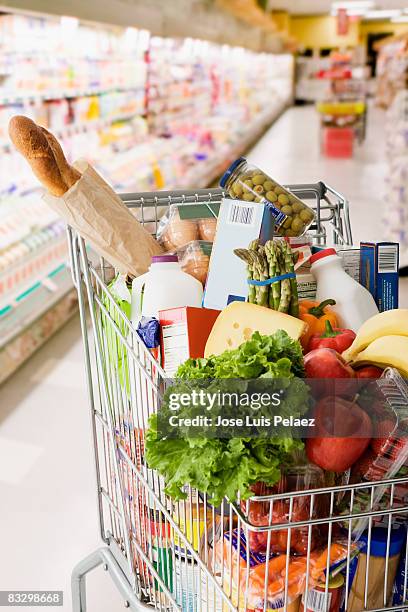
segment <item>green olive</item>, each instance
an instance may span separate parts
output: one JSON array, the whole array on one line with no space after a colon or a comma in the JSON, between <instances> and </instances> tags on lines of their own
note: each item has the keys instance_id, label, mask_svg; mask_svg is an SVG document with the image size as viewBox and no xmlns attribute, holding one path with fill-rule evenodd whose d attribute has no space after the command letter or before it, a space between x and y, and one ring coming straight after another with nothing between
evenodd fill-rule
<instances>
[{"instance_id":1,"label":"green olive","mask_svg":"<svg viewBox=\"0 0 408 612\"><path fill-rule=\"evenodd\" d=\"M280 186L276 186L274 189L274 190L277 195L284 194L285 192Z\"/></svg>"},{"instance_id":2,"label":"green olive","mask_svg":"<svg viewBox=\"0 0 408 612\"><path fill-rule=\"evenodd\" d=\"M257 174L253 177L252 182L253 180L254 185L263 185L267 178L264 174Z\"/></svg>"},{"instance_id":3,"label":"green olive","mask_svg":"<svg viewBox=\"0 0 408 612\"><path fill-rule=\"evenodd\" d=\"M259 203L265 201L263 196L261 195L259 196L255 196L255 202Z\"/></svg>"},{"instance_id":4,"label":"green olive","mask_svg":"<svg viewBox=\"0 0 408 612\"><path fill-rule=\"evenodd\" d=\"M248 187L252 189L253 188L253 184L252 180L248 179L247 178L244 182L244 185L248 186L247 187L248 189Z\"/></svg>"},{"instance_id":5,"label":"green olive","mask_svg":"<svg viewBox=\"0 0 408 612\"><path fill-rule=\"evenodd\" d=\"M275 185L276 184L269 180L266 180L264 183L264 187L265 191L271 191L274 187Z\"/></svg>"},{"instance_id":6,"label":"green olive","mask_svg":"<svg viewBox=\"0 0 408 612\"><path fill-rule=\"evenodd\" d=\"M314 215L313 211L307 208L305 208L300 212L299 216L302 221L306 223L312 221L313 217L314 219Z\"/></svg>"},{"instance_id":7,"label":"green olive","mask_svg":"<svg viewBox=\"0 0 408 612\"><path fill-rule=\"evenodd\" d=\"M284 221L283 226L283 228L288 229L290 228L292 224L292 220L293 220L291 216L287 216L289 217Z\"/></svg>"},{"instance_id":8,"label":"green olive","mask_svg":"<svg viewBox=\"0 0 408 612\"><path fill-rule=\"evenodd\" d=\"M292 207L288 205L284 205L281 210L282 210L283 213L289 216L292 215Z\"/></svg>"},{"instance_id":9,"label":"green olive","mask_svg":"<svg viewBox=\"0 0 408 612\"><path fill-rule=\"evenodd\" d=\"M264 193L264 189L263 185L257 183L253 189L257 194L262 194Z\"/></svg>"},{"instance_id":10,"label":"green olive","mask_svg":"<svg viewBox=\"0 0 408 612\"><path fill-rule=\"evenodd\" d=\"M273 191L268 191L266 194L266 198L271 202L273 203L277 201L278 198L275 192Z\"/></svg>"},{"instance_id":11,"label":"green olive","mask_svg":"<svg viewBox=\"0 0 408 612\"><path fill-rule=\"evenodd\" d=\"M232 190L235 195L240 196L242 195L243 191L243 187L239 182L235 182L232 187Z\"/></svg>"},{"instance_id":12,"label":"green olive","mask_svg":"<svg viewBox=\"0 0 408 612\"><path fill-rule=\"evenodd\" d=\"M304 228L304 224L302 220L298 217L295 217L292 222L291 227L291 229L297 233L299 235L302 231Z\"/></svg>"},{"instance_id":13,"label":"green olive","mask_svg":"<svg viewBox=\"0 0 408 612\"><path fill-rule=\"evenodd\" d=\"M303 204L299 201L294 201L296 202L292 203L292 208L294 213L300 213L304 208Z\"/></svg>"},{"instance_id":14,"label":"green olive","mask_svg":"<svg viewBox=\"0 0 408 612\"><path fill-rule=\"evenodd\" d=\"M278 195L278 201L283 205L288 205L289 203L289 199L287 195L282 193Z\"/></svg>"},{"instance_id":15,"label":"green olive","mask_svg":"<svg viewBox=\"0 0 408 612\"><path fill-rule=\"evenodd\" d=\"M297 233L296 235L295 231L290 228L286 230L285 231L285 235L288 237L296 237Z\"/></svg>"},{"instance_id":16,"label":"green olive","mask_svg":"<svg viewBox=\"0 0 408 612\"><path fill-rule=\"evenodd\" d=\"M244 193L242 197L243 200L248 201L254 201L255 197L252 193Z\"/></svg>"}]
</instances>

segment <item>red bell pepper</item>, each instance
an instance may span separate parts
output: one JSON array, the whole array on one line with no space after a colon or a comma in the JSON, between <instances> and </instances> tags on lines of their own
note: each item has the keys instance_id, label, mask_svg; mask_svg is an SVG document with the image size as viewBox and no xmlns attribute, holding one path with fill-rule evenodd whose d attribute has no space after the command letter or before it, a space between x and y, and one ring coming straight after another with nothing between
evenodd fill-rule
<instances>
[{"instance_id":1,"label":"red bell pepper","mask_svg":"<svg viewBox=\"0 0 408 612\"><path fill-rule=\"evenodd\" d=\"M325 326L325 331L320 334L316 334L311 337L308 347L308 352L320 348L327 348L335 350L340 354L352 345L356 335L353 331L349 329L333 328L330 321L326 319Z\"/></svg>"}]
</instances>

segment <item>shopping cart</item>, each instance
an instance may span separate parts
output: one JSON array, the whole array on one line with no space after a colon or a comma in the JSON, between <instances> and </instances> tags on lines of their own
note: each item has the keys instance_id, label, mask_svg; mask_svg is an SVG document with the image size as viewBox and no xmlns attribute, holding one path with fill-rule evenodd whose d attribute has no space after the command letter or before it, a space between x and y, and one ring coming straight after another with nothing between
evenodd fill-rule
<instances>
[{"instance_id":1,"label":"shopping cart","mask_svg":"<svg viewBox=\"0 0 408 612\"><path fill-rule=\"evenodd\" d=\"M305 547L302 589L308 597L319 598L320 609L329 611L332 592L328 577L330 557L320 569L327 578L322 589L312 591L313 570L316 560L313 552L314 530L321 529L329 550L335 542L337 527L340 521L348 534L343 546L343 571L346 575L346 590L349 585L354 547L352 529L357 519L368 525L369 533L379 517L388 525L390 535L393 523L407 516L408 506L393 504L396 488L408 484L408 478L360 485L339 484L329 487L316 487L288 494L258 491L246 502L225 499L217 509L208 504L206 495L187 487L185 500L176 502L166 495L162 478L147 467L144 458L144 436L149 416L158 410L164 387L165 373L140 340L125 314L117 304L107 286L110 270L105 261L92 262L81 237L68 227L68 233L73 280L78 291L96 466L96 497L98 502L100 535L104 545L78 564L72 574L73 612L84 612L86 608L85 578L90 571L101 565L109 572L127 606L135 610L146 609L216 612L256 609L295 610L300 599L293 601L293 558L288 554L276 558L283 562L279 576L274 575L276 568L268 563L263 565L264 574L257 574L251 563L254 540L263 540L262 554L268 559L276 535L283 534L287 554L291 551L291 543L301 532ZM300 197L314 201L316 213L315 237L318 244L327 241L327 232L332 231L331 240L336 244L352 244L347 200L330 187L319 183L315 185L294 185L289 188ZM188 192L164 192L124 195L123 200L154 235L160 211L169 204L220 200L223 195L220 190L199 190ZM381 610L388 610L391 559L388 554L383 579L385 587ZM368 562L364 593L364 608L369 609L370 570ZM355 503L362 488L369 500L368 508L357 507ZM277 523L274 509L285 503L286 517ZM323 518L314 512L323 497L327 512ZM262 523L253 520L253 510L262 508ZM297 510L300 500L308 515L299 517ZM381 509L376 506L380 496L383 501ZM339 500L343 500L341 513L337 509ZM87 303L89 307L90 328L88 324ZM408 609L408 604L397 609ZM255 605L254 598L262 602Z\"/></svg>"}]
</instances>

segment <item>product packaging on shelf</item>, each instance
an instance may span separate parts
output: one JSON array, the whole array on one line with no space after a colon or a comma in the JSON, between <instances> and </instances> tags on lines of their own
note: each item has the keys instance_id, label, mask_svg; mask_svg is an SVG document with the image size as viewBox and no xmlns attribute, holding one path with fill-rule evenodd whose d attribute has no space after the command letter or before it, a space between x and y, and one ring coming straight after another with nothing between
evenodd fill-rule
<instances>
[{"instance_id":1,"label":"product packaging on shelf","mask_svg":"<svg viewBox=\"0 0 408 612\"><path fill-rule=\"evenodd\" d=\"M360 283L369 290L376 302L380 312L398 308L398 296L399 282L398 278L399 262L399 243L383 242L375 243L361 242L360 263Z\"/></svg>"},{"instance_id":2,"label":"product packaging on shelf","mask_svg":"<svg viewBox=\"0 0 408 612\"><path fill-rule=\"evenodd\" d=\"M208 274L209 264L213 243L205 240L195 240L178 248L176 252L182 269L185 272L191 275L201 282L204 286Z\"/></svg>"},{"instance_id":3,"label":"product packaging on shelf","mask_svg":"<svg viewBox=\"0 0 408 612\"><path fill-rule=\"evenodd\" d=\"M216 234L212 250L203 303L205 308L224 309L231 301L243 301L247 300L248 290L246 264L234 254L234 249L249 245L252 240L260 238L262 243L273 236L274 226L274 215L269 203L254 203L224 198L220 207Z\"/></svg>"},{"instance_id":4,"label":"product packaging on shelf","mask_svg":"<svg viewBox=\"0 0 408 612\"><path fill-rule=\"evenodd\" d=\"M213 242L214 240L220 204L209 201L201 203L171 204L168 211L161 220L157 232L158 241L162 244L166 251L173 251L193 241L199 241Z\"/></svg>"},{"instance_id":5,"label":"product packaging on shelf","mask_svg":"<svg viewBox=\"0 0 408 612\"><path fill-rule=\"evenodd\" d=\"M178 366L190 357L195 358L203 357L206 343L211 330L219 314L219 310L196 308L187 306L184 307L168 309L159 311L159 320L161 328L161 345L162 365L168 377L174 376L177 370Z\"/></svg>"},{"instance_id":6,"label":"product packaging on shelf","mask_svg":"<svg viewBox=\"0 0 408 612\"><path fill-rule=\"evenodd\" d=\"M276 235L291 237L302 236L315 220L315 212L303 202L299 198L267 175L255 166L249 164L245 158L239 158L231 164L220 180L221 187L227 191L232 199L241 199L248 203L269 203L275 223L275 230ZM251 215L249 211L254 207L248 204L247 215Z\"/></svg>"}]
</instances>

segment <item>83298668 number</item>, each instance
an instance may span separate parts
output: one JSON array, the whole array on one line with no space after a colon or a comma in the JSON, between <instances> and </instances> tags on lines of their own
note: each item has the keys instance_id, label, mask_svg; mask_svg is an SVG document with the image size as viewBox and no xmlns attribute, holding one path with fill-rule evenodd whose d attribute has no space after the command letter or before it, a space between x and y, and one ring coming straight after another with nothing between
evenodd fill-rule
<instances>
[{"instance_id":1,"label":"83298668 number","mask_svg":"<svg viewBox=\"0 0 408 612\"><path fill-rule=\"evenodd\" d=\"M0 591L0 607L3 606L63 606L63 591L9 591Z\"/></svg>"}]
</instances>

